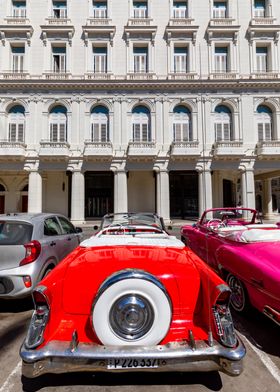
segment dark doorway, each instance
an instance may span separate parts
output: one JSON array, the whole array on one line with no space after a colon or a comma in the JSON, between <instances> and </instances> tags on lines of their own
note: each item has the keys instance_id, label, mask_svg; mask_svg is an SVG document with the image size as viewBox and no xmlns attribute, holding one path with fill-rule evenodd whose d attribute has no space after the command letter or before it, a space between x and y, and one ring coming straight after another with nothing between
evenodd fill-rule
<instances>
[{"instance_id":1,"label":"dark doorway","mask_svg":"<svg viewBox=\"0 0 280 392\"><path fill-rule=\"evenodd\" d=\"M183 219L187 217L198 217L198 176L197 172L193 171L170 171L170 213L171 217Z\"/></svg>"},{"instance_id":2,"label":"dark doorway","mask_svg":"<svg viewBox=\"0 0 280 392\"><path fill-rule=\"evenodd\" d=\"M112 172L85 172L85 218L99 218L106 214L106 213L113 212L114 207L113 203L114 197L114 176Z\"/></svg>"},{"instance_id":3,"label":"dark doorway","mask_svg":"<svg viewBox=\"0 0 280 392\"><path fill-rule=\"evenodd\" d=\"M3 214L4 214L5 208L5 197L4 195L0 195L0 213Z\"/></svg>"},{"instance_id":4,"label":"dark doorway","mask_svg":"<svg viewBox=\"0 0 280 392\"><path fill-rule=\"evenodd\" d=\"M258 212L262 212L262 199L261 195L258 194L256 197L256 209Z\"/></svg>"},{"instance_id":5,"label":"dark doorway","mask_svg":"<svg viewBox=\"0 0 280 392\"><path fill-rule=\"evenodd\" d=\"M233 182L229 180L225 179L223 179L223 207L232 207L236 205L235 198L235 194L233 184Z\"/></svg>"}]
</instances>

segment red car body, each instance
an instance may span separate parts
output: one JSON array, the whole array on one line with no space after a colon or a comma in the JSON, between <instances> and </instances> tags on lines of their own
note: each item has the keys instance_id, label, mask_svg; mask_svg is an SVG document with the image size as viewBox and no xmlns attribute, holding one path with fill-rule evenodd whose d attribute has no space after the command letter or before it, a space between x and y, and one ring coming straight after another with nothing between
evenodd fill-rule
<instances>
[{"instance_id":1,"label":"red car body","mask_svg":"<svg viewBox=\"0 0 280 392\"><path fill-rule=\"evenodd\" d=\"M23 375L29 378L33 378L45 373L57 373L73 371L136 371L140 370L167 371L194 371L220 370L232 375L238 375L242 370L242 359L245 354L244 346L235 333L229 309L229 287L208 266L179 240L153 225L142 225L129 223L102 228L96 236L85 241L61 263L43 280L34 293L35 308L26 339L21 348L21 355L23 362Z\"/></svg>"},{"instance_id":2,"label":"red car body","mask_svg":"<svg viewBox=\"0 0 280 392\"><path fill-rule=\"evenodd\" d=\"M249 304L258 309L280 325L280 266L279 262L280 242L280 231L276 224L268 224L256 223L256 210L237 208L218 208L205 211L200 220L194 226L186 225L181 228L181 236L186 245L200 257L228 283L232 291L231 304L236 311L242 312L246 310Z\"/></svg>"}]
</instances>

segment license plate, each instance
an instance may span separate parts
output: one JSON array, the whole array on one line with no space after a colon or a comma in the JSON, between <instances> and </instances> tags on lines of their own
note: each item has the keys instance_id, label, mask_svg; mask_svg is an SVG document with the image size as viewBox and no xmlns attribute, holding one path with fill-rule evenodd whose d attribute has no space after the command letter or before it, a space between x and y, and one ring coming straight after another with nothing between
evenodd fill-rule
<instances>
[{"instance_id":1,"label":"license plate","mask_svg":"<svg viewBox=\"0 0 280 392\"><path fill-rule=\"evenodd\" d=\"M128 369L147 368L156 368L160 366L160 360L158 359L136 358L138 359L127 358L124 358L120 359L109 359L108 362L107 368L110 369Z\"/></svg>"}]
</instances>

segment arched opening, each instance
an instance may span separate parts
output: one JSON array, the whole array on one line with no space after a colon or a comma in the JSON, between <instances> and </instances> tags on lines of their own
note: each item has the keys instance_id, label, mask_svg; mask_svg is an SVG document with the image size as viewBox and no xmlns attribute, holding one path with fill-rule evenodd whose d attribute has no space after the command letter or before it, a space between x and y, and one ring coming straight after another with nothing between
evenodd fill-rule
<instances>
[{"instance_id":1,"label":"arched opening","mask_svg":"<svg viewBox=\"0 0 280 392\"><path fill-rule=\"evenodd\" d=\"M191 141L193 140L192 123L191 118L191 114L190 110L186 107L182 105L179 105L174 108L173 113L173 138L174 142L184 142Z\"/></svg>"},{"instance_id":2,"label":"arched opening","mask_svg":"<svg viewBox=\"0 0 280 392\"><path fill-rule=\"evenodd\" d=\"M90 139L91 137L91 142L107 142L110 140L109 131L109 111L105 106L99 105L100 106L95 106L91 111L91 132Z\"/></svg>"},{"instance_id":3,"label":"arched opening","mask_svg":"<svg viewBox=\"0 0 280 392\"><path fill-rule=\"evenodd\" d=\"M50 110L49 117L49 123L50 141L53 142L66 142L67 140L67 110L64 106L60 105L57 105Z\"/></svg>"},{"instance_id":4,"label":"arched opening","mask_svg":"<svg viewBox=\"0 0 280 392\"><path fill-rule=\"evenodd\" d=\"M215 131L215 140L216 142L223 141L229 141L233 140L232 114L230 109L227 106L223 105L218 105L215 109L214 127Z\"/></svg>"},{"instance_id":5,"label":"arched opening","mask_svg":"<svg viewBox=\"0 0 280 392\"><path fill-rule=\"evenodd\" d=\"M142 105L139 105L134 108L132 112L132 136L133 142L144 142L151 141L151 135L150 116L150 112L148 108Z\"/></svg>"}]
</instances>

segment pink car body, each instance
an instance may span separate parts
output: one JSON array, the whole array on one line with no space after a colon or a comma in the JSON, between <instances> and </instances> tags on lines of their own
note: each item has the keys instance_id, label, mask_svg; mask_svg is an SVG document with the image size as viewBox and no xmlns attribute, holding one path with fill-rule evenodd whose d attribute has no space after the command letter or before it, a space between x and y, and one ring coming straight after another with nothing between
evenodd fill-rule
<instances>
[{"instance_id":1,"label":"pink car body","mask_svg":"<svg viewBox=\"0 0 280 392\"><path fill-rule=\"evenodd\" d=\"M251 305L269 317L280 326L280 228L275 224L268 224L256 223L256 210L239 208L223 208L207 210L203 214L200 220L194 225L186 225L181 228L181 236L183 241L214 270L227 281L232 291L231 300L232 307L239 312L243 312Z\"/></svg>"}]
</instances>

